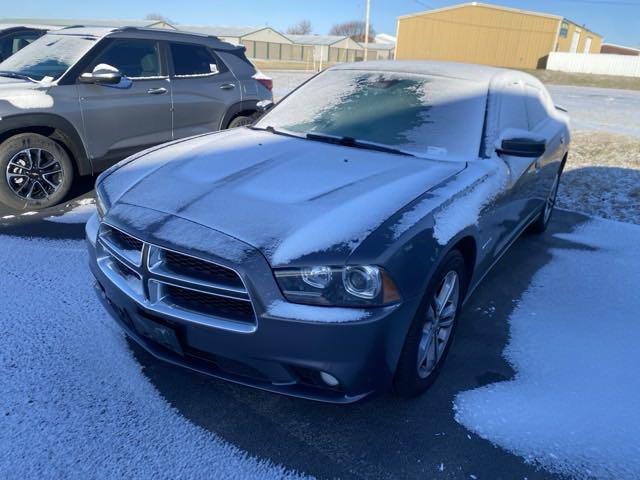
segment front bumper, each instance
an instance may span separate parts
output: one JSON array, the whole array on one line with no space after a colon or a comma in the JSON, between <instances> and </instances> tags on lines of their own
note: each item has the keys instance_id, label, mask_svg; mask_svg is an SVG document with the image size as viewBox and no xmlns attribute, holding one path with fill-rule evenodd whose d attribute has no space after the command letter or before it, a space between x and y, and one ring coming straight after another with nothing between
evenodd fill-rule
<instances>
[{"instance_id":1,"label":"front bumper","mask_svg":"<svg viewBox=\"0 0 640 480\"><path fill-rule=\"evenodd\" d=\"M273 279L262 279L266 298L254 298L262 294L260 285L251 285L257 319L255 330L240 332L195 323L146 308L113 283L98 265L96 249L97 219L93 218L86 226L91 269L96 279L96 290L102 303L129 336L145 349L159 359L225 380L273 392L330 403L352 403L378 391L384 390L390 385L409 324L416 306L411 302L384 308L370 309L368 318L360 321L337 323L312 322L274 316L263 306L274 300ZM169 348L148 336L140 324L149 323L170 329L179 342L179 348ZM320 372L327 372L339 380L339 386L331 387L321 380ZM280 295L276 300L285 301Z\"/></svg>"}]
</instances>

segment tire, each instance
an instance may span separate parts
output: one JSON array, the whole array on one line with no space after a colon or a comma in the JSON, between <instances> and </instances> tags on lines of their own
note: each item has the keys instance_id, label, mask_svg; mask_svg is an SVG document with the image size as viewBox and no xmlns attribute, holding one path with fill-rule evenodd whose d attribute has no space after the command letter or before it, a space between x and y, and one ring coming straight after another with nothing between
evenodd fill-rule
<instances>
[{"instance_id":1,"label":"tire","mask_svg":"<svg viewBox=\"0 0 640 480\"><path fill-rule=\"evenodd\" d=\"M68 153L59 143L45 136L33 133L17 134L3 142L0 146L0 202L15 210L38 210L58 204L66 197L73 182L74 176L74 168Z\"/></svg>"},{"instance_id":2,"label":"tire","mask_svg":"<svg viewBox=\"0 0 640 480\"><path fill-rule=\"evenodd\" d=\"M528 232L534 234L541 234L546 231L550 222L555 207L559 184L561 179L562 169L557 173L548 196L545 201L545 205L535 221L528 227Z\"/></svg>"},{"instance_id":3,"label":"tire","mask_svg":"<svg viewBox=\"0 0 640 480\"><path fill-rule=\"evenodd\" d=\"M249 126L253 124L255 120L252 116L246 116L240 115L232 119L227 128L229 129L246 126Z\"/></svg>"},{"instance_id":4,"label":"tire","mask_svg":"<svg viewBox=\"0 0 640 480\"><path fill-rule=\"evenodd\" d=\"M395 374L393 387L396 394L402 397L409 398L414 397L424 392L433 384L441 370L452 344L467 284L467 273L464 258L458 250L453 250L446 255L430 281L422 302L411 324L403 347ZM443 294L445 283L452 279L454 274L457 281L456 293L451 294L442 311L451 313L450 309L454 307L452 315L442 315L439 321L440 325L450 324L446 338L442 338L444 331L433 328L436 306L436 296ZM433 337L430 332L437 332L438 350L433 349ZM426 352L425 364L420 360ZM425 342L428 337L430 343L425 347Z\"/></svg>"}]
</instances>

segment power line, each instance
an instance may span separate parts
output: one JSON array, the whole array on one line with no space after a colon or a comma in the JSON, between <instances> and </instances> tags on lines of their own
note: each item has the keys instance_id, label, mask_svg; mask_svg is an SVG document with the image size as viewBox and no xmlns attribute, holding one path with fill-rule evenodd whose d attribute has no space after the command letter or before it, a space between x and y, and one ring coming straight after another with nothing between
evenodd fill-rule
<instances>
[{"instance_id":1,"label":"power line","mask_svg":"<svg viewBox=\"0 0 640 480\"><path fill-rule=\"evenodd\" d=\"M413 0L415 3L427 8L433 9L437 8L434 5L424 2L420 0Z\"/></svg>"},{"instance_id":2,"label":"power line","mask_svg":"<svg viewBox=\"0 0 640 480\"><path fill-rule=\"evenodd\" d=\"M555 0L559 2L572 3L582 3L596 5L613 5L635 7L640 7L640 2L634 2L619 0Z\"/></svg>"}]
</instances>

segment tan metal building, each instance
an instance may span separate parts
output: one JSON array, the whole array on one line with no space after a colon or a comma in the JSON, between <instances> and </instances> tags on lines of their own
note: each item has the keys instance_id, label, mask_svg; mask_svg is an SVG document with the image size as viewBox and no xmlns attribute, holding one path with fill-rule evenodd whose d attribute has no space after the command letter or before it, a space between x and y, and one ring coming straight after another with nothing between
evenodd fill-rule
<instances>
[{"instance_id":1,"label":"tan metal building","mask_svg":"<svg viewBox=\"0 0 640 480\"><path fill-rule=\"evenodd\" d=\"M395 48L395 44L389 43L369 43L367 46L367 60L392 60L394 55ZM365 45L364 43L360 43L364 50Z\"/></svg>"},{"instance_id":2,"label":"tan metal building","mask_svg":"<svg viewBox=\"0 0 640 480\"><path fill-rule=\"evenodd\" d=\"M12 18L1 18L0 23L4 24L21 25L30 25L37 24L64 28L74 26L97 27L111 27L116 28L128 26L130 27L153 28L176 30L176 27L162 20L114 20L80 19L46 19Z\"/></svg>"},{"instance_id":3,"label":"tan metal building","mask_svg":"<svg viewBox=\"0 0 640 480\"><path fill-rule=\"evenodd\" d=\"M291 40L271 27L217 26L187 25L178 25L181 30L215 36L224 41L237 45L245 45L247 56L254 59L275 60L284 60L299 59L301 53L293 44Z\"/></svg>"},{"instance_id":4,"label":"tan metal building","mask_svg":"<svg viewBox=\"0 0 640 480\"><path fill-rule=\"evenodd\" d=\"M295 35L291 34L287 36L295 44L307 49L313 49L312 59L316 61L321 61L324 63L331 63L352 62L363 56L363 47L349 37L328 35Z\"/></svg>"},{"instance_id":5,"label":"tan metal building","mask_svg":"<svg viewBox=\"0 0 640 480\"><path fill-rule=\"evenodd\" d=\"M553 51L585 53L599 53L602 40L601 36L561 16L527 11L476 2L472 2L398 17L396 58L400 60L419 59L446 60L525 69L544 68L548 54Z\"/></svg>"}]
</instances>

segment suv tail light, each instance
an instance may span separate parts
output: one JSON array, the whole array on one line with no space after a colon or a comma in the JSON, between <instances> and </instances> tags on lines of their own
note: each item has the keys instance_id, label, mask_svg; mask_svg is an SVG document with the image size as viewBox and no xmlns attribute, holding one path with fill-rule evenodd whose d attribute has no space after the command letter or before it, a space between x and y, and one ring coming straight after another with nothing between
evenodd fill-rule
<instances>
[{"instance_id":1,"label":"suv tail light","mask_svg":"<svg viewBox=\"0 0 640 480\"><path fill-rule=\"evenodd\" d=\"M273 85L273 81L271 78L265 77L260 77L255 79L264 86L267 90L272 91Z\"/></svg>"}]
</instances>

